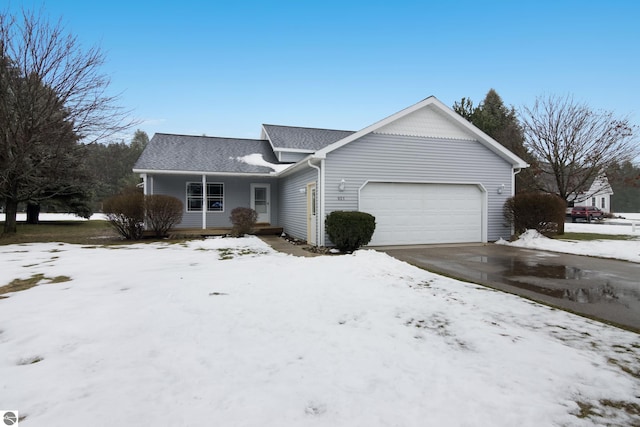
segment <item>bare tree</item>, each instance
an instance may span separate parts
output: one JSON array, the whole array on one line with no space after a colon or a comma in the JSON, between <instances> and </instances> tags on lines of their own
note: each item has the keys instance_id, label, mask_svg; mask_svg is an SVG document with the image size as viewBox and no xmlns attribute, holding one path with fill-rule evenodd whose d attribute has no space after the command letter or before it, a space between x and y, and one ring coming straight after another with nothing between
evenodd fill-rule
<instances>
[{"instance_id":1,"label":"bare tree","mask_svg":"<svg viewBox=\"0 0 640 427\"><path fill-rule=\"evenodd\" d=\"M109 79L99 72L105 58L98 47L83 49L76 37L65 32L62 22L51 23L42 12L36 13L25 10L18 16L5 12L0 13L0 198L4 201L6 217L4 233L16 232L16 216L18 204L39 197L55 197L65 192L65 185L49 185L46 192L41 192L44 181L62 183L65 176L73 175L73 164L76 160L71 155L79 141L90 142L102 140L132 126L134 122L126 119L129 113L116 105L117 97L107 94Z\"/></svg>"},{"instance_id":2,"label":"bare tree","mask_svg":"<svg viewBox=\"0 0 640 427\"><path fill-rule=\"evenodd\" d=\"M591 197L583 192L589 189L586 187L613 163L632 159L638 152L636 137L637 126L630 124L628 117L616 117L612 111L595 111L585 104L576 102L572 96L553 96L537 97L532 108L524 107L520 113L525 139L525 145L537 160L538 186L540 190L558 195L567 202L571 202L581 193L582 198Z\"/></svg>"}]
</instances>

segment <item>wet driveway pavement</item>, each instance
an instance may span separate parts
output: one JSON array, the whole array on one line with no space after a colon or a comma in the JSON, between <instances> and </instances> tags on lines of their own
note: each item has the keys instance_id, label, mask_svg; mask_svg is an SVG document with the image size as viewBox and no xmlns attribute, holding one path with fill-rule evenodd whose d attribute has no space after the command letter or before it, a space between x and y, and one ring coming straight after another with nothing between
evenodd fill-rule
<instances>
[{"instance_id":1,"label":"wet driveway pavement","mask_svg":"<svg viewBox=\"0 0 640 427\"><path fill-rule=\"evenodd\" d=\"M615 323L640 333L640 264L622 261L525 249L493 244L479 245L400 247L375 248L396 258L425 269L459 279L470 281L523 296L605 321Z\"/></svg>"}]
</instances>

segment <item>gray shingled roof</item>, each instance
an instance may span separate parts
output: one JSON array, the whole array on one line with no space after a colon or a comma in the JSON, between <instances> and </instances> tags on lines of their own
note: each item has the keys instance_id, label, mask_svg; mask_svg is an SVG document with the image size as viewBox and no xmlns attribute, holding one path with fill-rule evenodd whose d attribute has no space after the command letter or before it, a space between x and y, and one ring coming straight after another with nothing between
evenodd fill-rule
<instances>
[{"instance_id":1,"label":"gray shingled roof","mask_svg":"<svg viewBox=\"0 0 640 427\"><path fill-rule=\"evenodd\" d=\"M263 166L250 165L236 159L236 158L256 153L261 154L268 163L279 164L267 140L258 140L178 135L157 133L153 137L134 166L135 170L151 170L238 173L272 173L273 169Z\"/></svg>"},{"instance_id":2,"label":"gray shingled roof","mask_svg":"<svg viewBox=\"0 0 640 427\"><path fill-rule=\"evenodd\" d=\"M296 127L263 124L268 137L275 149L300 149L314 152L355 133L354 131L350 131L310 128Z\"/></svg>"}]
</instances>

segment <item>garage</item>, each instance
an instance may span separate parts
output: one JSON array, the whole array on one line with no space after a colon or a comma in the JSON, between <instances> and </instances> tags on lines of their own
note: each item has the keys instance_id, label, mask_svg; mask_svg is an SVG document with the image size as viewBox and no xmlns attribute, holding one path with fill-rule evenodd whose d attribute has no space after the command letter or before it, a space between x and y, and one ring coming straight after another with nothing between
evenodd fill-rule
<instances>
[{"instance_id":1,"label":"garage","mask_svg":"<svg viewBox=\"0 0 640 427\"><path fill-rule=\"evenodd\" d=\"M376 229L369 246L420 244L453 243L483 242L483 193L480 187L472 184L394 183L369 182L360 190L359 201L359 210L373 215L376 219Z\"/></svg>"}]
</instances>

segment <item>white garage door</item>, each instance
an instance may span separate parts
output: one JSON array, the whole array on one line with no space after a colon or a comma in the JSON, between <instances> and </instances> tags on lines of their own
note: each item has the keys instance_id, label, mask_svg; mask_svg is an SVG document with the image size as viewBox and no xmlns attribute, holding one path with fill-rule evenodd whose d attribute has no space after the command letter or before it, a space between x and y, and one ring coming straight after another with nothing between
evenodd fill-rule
<instances>
[{"instance_id":1,"label":"white garage door","mask_svg":"<svg viewBox=\"0 0 640 427\"><path fill-rule=\"evenodd\" d=\"M482 191L475 185L442 184L378 183L368 183L360 192L360 211L371 213L376 219L376 228L370 246L416 244L482 242Z\"/></svg>"}]
</instances>

